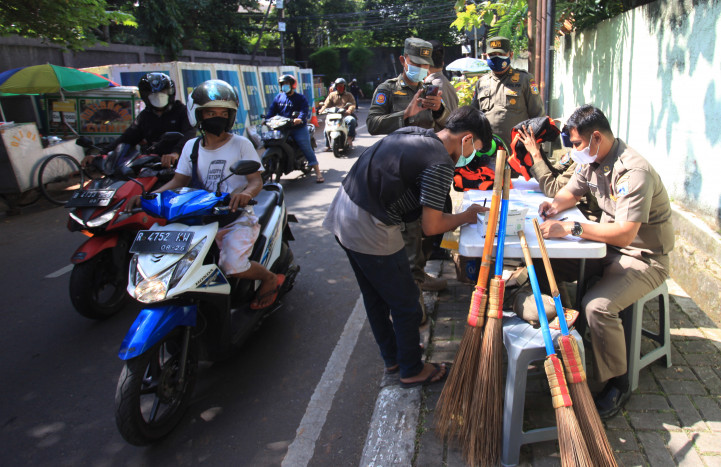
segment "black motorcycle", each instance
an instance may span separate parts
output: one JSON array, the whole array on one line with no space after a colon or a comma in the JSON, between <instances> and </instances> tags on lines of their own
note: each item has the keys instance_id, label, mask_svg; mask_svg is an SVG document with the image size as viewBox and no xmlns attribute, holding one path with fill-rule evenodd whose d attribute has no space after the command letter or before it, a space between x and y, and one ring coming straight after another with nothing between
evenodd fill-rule
<instances>
[{"instance_id":1,"label":"black motorcycle","mask_svg":"<svg viewBox=\"0 0 721 467\"><path fill-rule=\"evenodd\" d=\"M279 182L282 175L286 175L295 170L299 170L304 174L308 174L313 171L301 149L289 133L296 127L292 123L297 114L290 118L284 117L278 115L266 120L257 127L257 131L266 149L261 159L264 170L262 174L263 182ZM309 123L307 127L310 135L311 147L315 150L316 144L314 135L315 126Z\"/></svg>"}]
</instances>

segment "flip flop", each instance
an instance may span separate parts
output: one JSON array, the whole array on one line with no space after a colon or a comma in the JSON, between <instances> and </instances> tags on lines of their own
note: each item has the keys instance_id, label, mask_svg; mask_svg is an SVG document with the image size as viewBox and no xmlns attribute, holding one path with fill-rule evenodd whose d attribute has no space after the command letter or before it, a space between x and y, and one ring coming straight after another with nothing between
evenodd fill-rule
<instances>
[{"instance_id":1,"label":"flip flop","mask_svg":"<svg viewBox=\"0 0 721 467\"><path fill-rule=\"evenodd\" d=\"M252 302L251 301L250 308L253 310L258 310L266 308L270 306L276 302L279 291L286 278L284 274L277 274L277 282L276 287L272 290L262 294L256 296ZM264 306L259 305L260 301L267 297L272 297L272 301L268 305Z\"/></svg>"},{"instance_id":2,"label":"flip flop","mask_svg":"<svg viewBox=\"0 0 721 467\"><path fill-rule=\"evenodd\" d=\"M431 363L436 369L424 380L406 383L400 381L400 387L406 389L413 388L419 386L424 386L437 383L444 382L449 374L450 368L450 364L445 363L441 364ZM443 376L439 379L434 381L433 378L437 376L442 369L442 365L444 365L446 370Z\"/></svg>"},{"instance_id":3,"label":"flip flop","mask_svg":"<svg viewBox=\"0 0 721 467\"><path fill-rule=\"evenodd\" d=\"M316 178L316 183L324 183L325 179L321 176L321 177L317 178L319 177Z\"/></svg>"}]
</instances>

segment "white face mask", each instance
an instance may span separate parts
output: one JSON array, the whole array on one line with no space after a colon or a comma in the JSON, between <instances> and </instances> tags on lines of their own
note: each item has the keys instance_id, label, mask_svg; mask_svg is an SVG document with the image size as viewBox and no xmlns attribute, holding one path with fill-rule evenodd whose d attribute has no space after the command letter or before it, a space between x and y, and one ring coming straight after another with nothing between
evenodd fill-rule
<instances>
[{"instance_id":1,"label":"white face mask","mask_svg":"<svg viewBox=\"0 0 721 467\"><path fill-rule=\"evenodd\" d=\"M168 104L169 98L168 94L161 92L151 93L148 97L149 102L153 107L160 108L164 108Z\"/></svg>"},{"instance_id":2,"label":"white face mask","mask_svg":"<svg viewBox=\"0 0 721 467\"><path fill-rule=\"evenodd\" d=\"M594 163L597 158L600 148L600 142L597 148L596 154L592 156L590 153L590 146L592 138L587 147L580 151L572 149L571 154L571 158L576 162L581 165Z\"/></svg>"}]
</instances>

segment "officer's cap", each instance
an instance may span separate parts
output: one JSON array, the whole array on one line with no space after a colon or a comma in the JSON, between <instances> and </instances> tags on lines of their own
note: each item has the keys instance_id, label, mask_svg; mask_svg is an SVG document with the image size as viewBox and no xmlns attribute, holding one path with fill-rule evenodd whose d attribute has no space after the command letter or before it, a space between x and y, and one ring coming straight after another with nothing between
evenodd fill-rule
<instances>
[{"instance_id":1,"label":"officer's cap","mask_svg":"<svg viewBox=\"0 0 721 467\"><path fill-rule=\"evenodd\" d=\"M424 64L433 66L432 57L433 46L427 41L417 38L406 38L404 45L404 55L408 55L413 62L417 64Z\"/></svg>"},{"instance_id":2,"label":"officer's cap","mask_svg":"<svg viewBox=\"0 0 721 467\"><path fill-rule=\"evenodd\" d=\"M487 47L486 54L495 53L500 53L507 54L510 50L510 41L507 37L498 36L488 39L487 43Z\"/></svg>"}]
</instances>

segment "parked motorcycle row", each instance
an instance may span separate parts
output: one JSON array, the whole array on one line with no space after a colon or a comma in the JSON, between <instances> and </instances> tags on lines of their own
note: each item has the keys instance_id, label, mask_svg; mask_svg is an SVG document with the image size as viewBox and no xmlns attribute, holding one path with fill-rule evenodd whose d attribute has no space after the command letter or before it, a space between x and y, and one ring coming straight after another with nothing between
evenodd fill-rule
<instances>
[{"instance_id":1,"label":"parked motorcycle row","mask_svg":"<svg viewBox=\"0 0 721 467\"><path fill-rule=\"evenodd\" d=\"M277 146L269 145L266 153L273 149L283 167L275 166L277 177L269 180L251 204L261 228L250 257L275 273L286 276L275 303L264 309L252 311L250 304L260 286L260 282L226 277L218 266L219 251L214 240L218 229L236 219L242 212L231 213L228 208L229 194L189 188L167 191L158 195L149 193L173 177L173 170L161 168L159 156L184 136L179 133L166 133L158 144L142 155L133 148L122 145L110 152L101 164L104 177L94 180L75 192L66 205L69 210L68 228L72 231L81 231L89 237L72 256L73 269L70 281L71 301L80 314L90 319L106 319L122 309L131 297L147 306L139 313L120 346L119 356L125 363L118 381L115 398L116 424L124 439L133 445L147 445L169 434L183 417L193 392L199 361L216 361L229 357L262 321L281 306L281 298L292 289L299 270L289 244L293 237L288 223L296 221L286 210L283 188L276 182L282 173L308 169L294 152L289 166L281 158L290 145L286 139ZM254 161L239 161L230 168L232 174L243 175L257 172L260 166ZM141 207L126 213L126 202L141 194ZM93 143L80 139L77 144L86 146Z\"/></svg>"}]
</instances>

